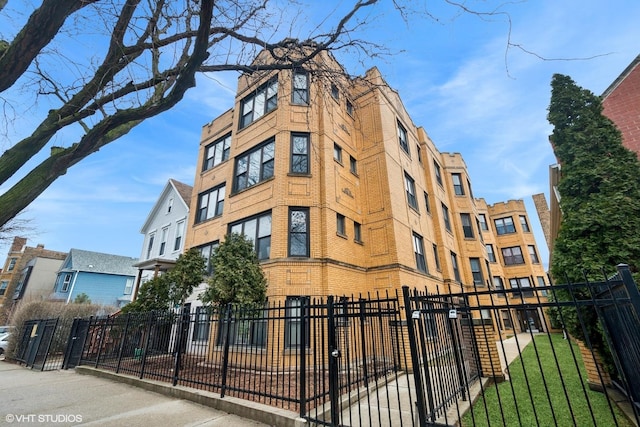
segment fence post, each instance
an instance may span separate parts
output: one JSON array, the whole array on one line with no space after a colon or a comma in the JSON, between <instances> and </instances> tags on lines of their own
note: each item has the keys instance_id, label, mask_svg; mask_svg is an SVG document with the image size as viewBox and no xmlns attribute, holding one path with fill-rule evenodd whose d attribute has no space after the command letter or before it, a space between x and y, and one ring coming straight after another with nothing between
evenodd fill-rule
<instances>
[{"instance_id":1,"label":"fence post","mask_svg":"<svg viewBox=\"0 0 640 427\"><path fill-rule=\"evenodd\" d=\"M631 302L637 315L640 317L640 293L634 280L632 276L628 264L620 264L616 266L626 288Z\"/></svg>"},{"instance_id":2,"label":"fence post","mask_svg":"<svg viewBox=\"0 0 640 427\"><path fill-rule=\"evenodd\" d=\"M420 425L421 426L426 426L426 411L425 400L421 376L419 364L419 358L417 348L416 334L414 328L412 317L411 304L408 286L403 286L402 288L404 300L405 312L405 316L407 323L407 329L409 341L410 351L412 362L412 367L416 389L416 402Z\"/></svg>"},{"instance_id":3,"label":"fence post","mask_svg":"<svg viewBox=\"0 0 640 427\"><path fill-rule=\"evenodd\" d=\"M368 385L368 370L367 355L366 346L367 348L365 327L366 319L366 306L364 298L360 298L359 305L360 332L361 340L361 346L363 363L364 375L364 386L367 387Z\"/></svg>"},{"instance_id":4,"label":"fence post","mask_svg":"<svg viewBox=\"0 0 640 427\"><path fill-rule=\"evenodd\" d=\"M187 350L183 348L183 341L186 337L185 333L189 334L188 333L188 327L190 320L190 307L186 305L182 305L180 310L177 324L178 328L176 340L176 352L174 366L173 382L173 386L176 386L178 381L179 376L179 372L181 368L181 361L182 353ZM185 329L185 324L187 326Z\"/></svg>"},{"instance_id":5,"label":"fence post","mask_svg":"<svg viewBox=\"0 0 640 427\"><path fill-rule=\"evenodd\" d=\"M221 394L221 398L225 397L228 364L228 359L230 343L230 338L232 314L232 304L228 303L226 307L225 314L225 318L223 322L222 328L224 331L224 322L226 322L226 330L224 338L224 345L222 367L222 375Z\"/></svg>"},{"instance_id":6,"label":"fence post","mask_svg":"<svg viewBox=\"0 0 640 427\"><path fill-rule=\"evenodd\" d=\"M303 418L306 414L306 370L307 372L306 363L306 339L307 341L306 332L307 313L310 312L307 308L307 298L301 298L300 317L300 324L301 328L300 335L301 346L299 363L300 369L300 417ZM285 317L286 315L286 306L285 308Z\"/></svg>"},{"instance_id":7,"label":"fence post","mask_svg":"<svg viewBox=\"0 0 640 427\"><path fill-rule=\"evenodd\" d=\"M144 314L145 322L147 326L146 334L144 338L144 342L141 355L142 357L141 367L140 374L140 379L144 378L144 373L146 365L146 359L147 353L149 349L149 344L151 337L151 332L153 325L153 320L155 317L156 312L148 312Z\"/></svg>"},{"instance_id":8,"label":"fence post","mask_svg":"<svg viewBox=\"0 0 640 427\"><path fill-rule=\"evenodd\" d=\"M328 331L328 337L329 364L329 395L331 407L331 426L340 426L340 415L338 373L340 352L337 346L335 330L334 307L334 301L333 296L328 296L327 301L328 321L327 325Z\"/></svg>"},{"instance_id":9,"label":"fence post","mask_svg":"<svg viewBox=\"0 0 640 427\"><path fill-rule=\"evenodd\" d=\"M80 320L79 318L74 318L73 321L70 332L65 349L62 368L64 370L68 370L69 360L71 356L73 345L76 339L77 339L76 334L77 334L78 324Z\"/></svg>"}]
</instances>

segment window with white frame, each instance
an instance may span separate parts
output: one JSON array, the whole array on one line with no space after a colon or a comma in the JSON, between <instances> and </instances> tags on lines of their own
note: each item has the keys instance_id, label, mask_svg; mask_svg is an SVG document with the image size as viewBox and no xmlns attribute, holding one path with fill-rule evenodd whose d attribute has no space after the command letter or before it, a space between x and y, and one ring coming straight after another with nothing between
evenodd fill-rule
<instances>
[{"instance_id":1,"label":"window with white frame","mask_svg":"<svg viewBox=\"0 0 640 427\"><path fill-rule=\"evenodd\" d=\"M243 154L237 157L235 166L234 177L234 191L237 192L255 185L274 176L275 139L271 138L258 146Z\"/></svg>"},{"instance_id":2,"label":"window with white frame","mask_svg":"<svg viewBox=\"0 0 640 427\"><path fill-rule=\"evenodd\" d=\"M461 280L458 263L457 256L454 252L450 252L452 268L453 269L454 277L456 281L460 282Z\"/></svg>"},{"instance_id":3,"label":"window with white frame","mask_svg":"<svg viewBox=\"0 0 640 427\"><path fill-rule=\"evenodd\" d=\"M488 225L487 221L486 216L485 214L479 214L478 216L481 230L486 231L488 231Z\"/></svg>"},{"instance_id":4,"label":"window with white frame","mask_svg":"<svg viewBox=\"0 0 640 427\"><path fill-rule=\"evenodd\" d=\"M206 341L209 339L211 319L210 321L210 312L208 307L201 306L196 308L195 319L193 330L192 341Z\"/></svg>"},{"instance_id":5,"label":"window with white frame","mask_svg":"<svg viewBox=\"0 0 640 427\"><path fill-rule=\"evenodd\" d=\"M399 144L403 150L404 151L409 154L409 147L407 133L406 129L398 122L397 124L398 134Z\"/></svg>"},{"instance_id":6,"label":"window with white frame","mask_svg":"<svg viewBox=\"0 0 640 427\"><path fill-rule=\"evenodd\" d=\"M147 249L147 254L146 258L149 259L151 258L155 237L155 233L150 233L152 234L149 234Z\"/></svg>"},{"instance_id":7,"label":"window with white frame","mask_svg":"<svg viewBox=\"0 0 640 427\"><path fill-rule=\"evenodd\" d=\"M493 276L493 284L494 290L498 291L497 294L498 297L503 298L506 296L504 292L504 283L501 277L499 276Z\"/></svg>"},{"instance_id":8,"label":"window with white frame","mask_svg":"<svg viewBox=\"0 0 640 427\"><path fill-rule=\"evenodd\" d=\"M219 241L215 241L210 243L197 247L198 252L199 251L201 256L205 259L205 270L207 275L212 275L214 270L212 262L212 257L216 248L219 246Z\"/></svg>"},{"instance_id":9,"label":"window with white frame","mask_svg":"<svg viewBox=\"0 0 640 427\"><path fill-rule=\"evenodd\" d=\"M161 239L160 244L159 255L164 255L166 247L166 245L168 237L168 233L169 227L164 227L161 232Z\"/></svg>"},{"instance_id":10,"label":"window with white frame","mask_svg":"<svg viewBox=\"0 0 640 427\"><path fill-rule=\"evenodd\" d=\"M234 233L241 234L248 238L254 244L254 248L257 254L258 259L262 260L270 257L272 222L271 212L270 211L233 223L229 228L230 233Z\"/></svg>"},{"instance_id":11,"label":"window with white frame","mask_svg":"<svg viewBox=\"0 0 640 427\"><path fill-rule=\"evenodd\" d=\"M8 287L9 282L5 280L0 282L0 296L2 296L5 294Z\"/></svg>"},{"instance_id":12,"label":"window with white frame","mask_svg":"<svg viewBox=\"0 0 640 427\"><path fill-rule=\"evenodd\" d=\"M310 334L309 319L307 314L303 312L303 304L307 306L307 297L301 296L287 296L285 303L285 313L286 317L285 324L285 348L293 348L308 347L310 342ZM304 331L305 331L304 344L303 341L302 331L303 331L302 323L303 315L306 321Z\"/></svg>"},{"instance_id":13,"label":"window with white frame","mask_svg":"<svg viewBox=\"0 0 640 427\"><path fill-rule=\"evenodd\" d=\"M470 265L473 279L474 285L479 286L484 286L484 282L483 273L482 274L480 259L478 258L470 258Z\"/></svg>"},{"instance_id":14,"label":"window with white frame","mask_svg":"<svg viewBox=\"0 0 640 427\"><path fill-rule=\"evenodd\" d=\"M362 243L362 237L361 224L355 221L354 222L354 241L360 243Z\"/></svg>"},{"instance_id":15,"label":"window with white frame","mask_svg":"<svg viewBox=\"0 0 640 427\"><path fill-rule=\"evenodd\" d=\"M468 213L461 213L460 215L462 227L463 229L463 234L465 238L474 238L473 226L471 218L471 215Z\"/></svg>"},{"instance_id":16,"label":"window with white frame","mask_svg":"<svg viewBox=\"0 0 640 427\"><path fill-rule=\"evenodd\" d=\"M424 251L423 238L418 234L414 232L413 235L413 245L416 264L417 269L422 272L426 273L428 272L427 267Z\"/></svg>"},{"instance_id":17,"label":"window with white frame","mask_svg":"<svg viewBox=\"0 0 640 427\"><path fill-rule=\"evenodd\" d=\"M453 173L452 175L452 179L454 190L455 195L461 196L465 194L461 174L457 173Z\"/></svg>"},{"instance_id":18,"label":"window with white frame","mask_svg":"<svg viewBox=\"0 0 640 427\"><path fill-rule=\"evenodd\" d=\"M515 233L515 228L512 217L508 216L503 218L495 219L494 222L497 234L499 235Z\"/></svg>"},{"instance_id":19,"label":"window with white frame","mask_svg":"<svg viewBox=\"0 0 640 427\"><path fill-rule=\"evenodd\" d=\"M334 143L334 151L333 149L334 155L334 159L340 163L342 163L342 149L339 145Z\"/></svg>"},{"instance_id":20,"label":"window with white frame","mask_svg":"<svg viewBox=\"0 0 640 427\"><path fill-rule=\"evenodd\" d=\"M528 249L530 258L532 263L535 264L539 264L540 262L537 254L536 249L534 245L528 245Z\"/></svg>"},{"instance_id":21,"label":"window with white frame","mask_svg":"<svg viewBox=\"0 0 640 427\"><path fill-rule=\"evenodd\" d=\"M441 169L438 163L434 160L433 165L434 163L434 171L437 183L441 186L443 185L442 177L441 173Z\"/></svg>"},{"instance_id":22,"label":"window with white frame","mask_svg":"<svg viewBox=\"0 0 640 427\"><path fill-rule=\"evenodd\" d=\"M517 293L513 293L514 297L519 297L517 296L526 297L531 297L534 295L532 290L530 281L528 277L522 277L520 278L513 278L509 280L512 289L520 289L520 295Z\"/></svg>"},{"instance_id":23,"label":"window with white frame","mask_svg":"<svg viewBox=\"0 0 640 427\"><path fill-rule=\"evenodd\" d=\"M130 295L132 292L134 280L133 278L127 278L126 281L124 291L123 290L124 295Z\"/></svg>"},{"instance_id":24,"label":"window with white frame","mask_svg":"<svg viewBox=\"0 0 640 427\"><path fill-rule=\"evenodd\" d=\"M486 244L485 247L486 248L487 256L490 262L497 262L493 246L492 244Z\"/></svg>"},{"instance_id":25,"label":"window with white frame","mask_svg":"<svg viewBox=\"0 0 640 427\"><path fill-rule=\"evenodd\" d=\"M545 287L546 285L545 280L543 276L537 276L537 286L540 287ZM547 296L547 290L545 289L541 289L543 290L540 290L541 295L546 296Z\"/></svg>"},{"instance_id":26,"label":"window with white frame","mask_svg":"<svg viewBox=\"0 0 640 427\"><path fill-rule=\"evenodd\" d=\"M345 216L337 212L336 217L336 233L342 236L346 236Z\"/></svg>"},{"instance_id":27,"label":"window with white frame","mask_svg":"<svg viewBox=\"0 0 640 427\"><path fill-rule=\"evenodd\" d=\"M443 217L444 224L447 231L451 232L451 224L450 220L448 207L444 204L442 203L441 205Z\"/></svg>"},{"instance_id":28,"label":"window with white frame","mask_svg":"<svg viewBox=\"0 0 640 427\"><path fill-rule=\"evenodd\" d=\"M229 159L230 153L231 137L231 133L228 134L218 139L205 147L205 153L202 168L203 172L212 168Z\"/></svg>"},{"instance_id":29,"label":"window with white frame","mask_svg":"<svg viewBox=\"0 0 640 427\"><path fill-rule=\"evenodd\" d=\"M416 195L415 187L415 183L412 177L405 172L404 177L405 185L405 189L409 206L410 206L416 210L419 210Z\"/></svg>"},{"instance_id":30,"label":"window with white frame","mask_svg":"<svg viewBox=\"0 0 640 427\"><path fill-rule=\"evenodd\" d=\"M269 112L277 108L277 100L278 82L277 76L257 88L257 90L250 95L244 98L240 103L240 129L241 129L247 126Z\"/></svg>"},{"instance_id":31,"label":"window with white frame","mask_svg":"<svg viewBox=\"0 0 640 427\"><path fill-rule=\"evenodd\" d=\"M501 310L501 312L502 322L505 329L513 329L513 324L511 315L509 310Z\"/></svg>"},{"instance_id":32,"label":"window with white frame","mask_svg":"<svg viewBox=\"0 0 640 427\"><path fill-rule=\"evenodd\" d=\"M70 273L65 273L62 284L61 291L62 292L68 292L71 282L73 275Z\"/></svg>"},{"instance_id":33,"label":"window with white frame","mask_svg":"<svg viewBox=\"0 0 640 427\"><path fill-rule=\"evenodd\" d=\"M175 235L174 246L173 250L178 251L181 247L184 231L185 220L181 220L177 222Z\"/></svg>"},{"instance_id":34,"label":"window with white frame","mask_svg":"<svg viewBox=\"0 0 640 427\"><path fill-rule=\"evenodd\" d=\"M266 346L267 323L266 314L264 310L252 310L251 312L242 314L240 319L235 318L229 319L224 319L218 322L218 327L219 331L216 345L223 345L225 336L228 339L229 345L239 347L255 347L262 348Z\"/></svg>"},{"instance_id":35,"label":"window with white frame","mask_svg":"<svg viewBox=\"0 0 640 427\"><path fill-rule=\"evenodd\" d=\"M198 196L198 210L196 214L196 224L218 216L222 215L225 195L225 184L222 184L204 192Z\"/></svg>"}]
</instances>

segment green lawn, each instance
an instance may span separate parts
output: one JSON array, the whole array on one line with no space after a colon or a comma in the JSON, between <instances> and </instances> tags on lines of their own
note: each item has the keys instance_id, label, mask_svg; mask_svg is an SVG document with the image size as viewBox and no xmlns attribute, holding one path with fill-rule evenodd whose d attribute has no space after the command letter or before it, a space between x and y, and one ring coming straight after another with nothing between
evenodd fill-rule
<instances>
[{"instance_id":1,"label":"green lawn","mask_svg":"<svg viewBox=\"0 0 640 427\"><path fill-rule=\"evenodd\" d=\"M579 351L576 345L572 344L578 367L574 361L568 340L564 340L561 334L553 334L550 341L548 335L539 335L525 349L520 358L516 358L509 367L510 380L490 387L485 390L484 397L480 397L469 412L463 418L463 426L481 425L506 426L599 426L633 426L612 402L613 414L604 394L589 389L586 382L586 375ZM553 350L555 350L557 364L554 357Z\"/></svg>"}]
</instances>

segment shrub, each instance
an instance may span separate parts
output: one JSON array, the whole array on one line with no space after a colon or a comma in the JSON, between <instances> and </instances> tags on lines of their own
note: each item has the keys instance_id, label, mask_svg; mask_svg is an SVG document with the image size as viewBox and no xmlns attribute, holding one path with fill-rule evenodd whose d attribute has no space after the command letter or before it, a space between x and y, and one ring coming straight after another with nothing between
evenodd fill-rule
<instances>
[{"instance_id":1,"label":"shrub","mask_svg":"<svg viewBox=\"0 0 640 427\"><path fill-rule=\"evenodd\" d=\"M94 316L103 316L116 312L118 308L93 304L65 304L64 302L46 301L36 301L28 302L24 301L18 306L11 318L11 325L14 326L14 331L10 337L7 352L7 358L13 358L15 349L19 338L24 334L24 323L30 320L47 319L51 319L55 318L59 319L59 326L56 332L52 346L53 351L62 351L69 334L73 319Z\"/></svg>"}]
</instances>

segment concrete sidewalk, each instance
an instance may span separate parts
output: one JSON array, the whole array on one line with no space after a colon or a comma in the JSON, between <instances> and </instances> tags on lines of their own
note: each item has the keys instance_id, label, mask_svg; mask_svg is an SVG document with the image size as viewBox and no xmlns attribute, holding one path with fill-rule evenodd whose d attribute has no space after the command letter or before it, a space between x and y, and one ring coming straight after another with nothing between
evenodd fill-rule
<instances>
[{"instance_id":1,"label":"concrete sidewalk","mask_svg":"<svg viewBox=\"0 0 640 427\"><path fill-rule=\"evenodd\" d=\"M67 426L71 425L96 426L195 426L256 427L269 425L193 402L174 397L170 397L127 384L90 375L81 375L73 370L63 371L35 371L4 361L0 361L0 425L52 425Z\"/></svg>"},{"instance_id":2,"label":"concrete sidewalk","mask_svg":"<svg viewBox=\"0 0 640 427\"><path fill-rule=\"evenodd\" d=\"M20 424L31 425L167 426L222 426L229 427L264 426L291 427L304 425L304 420L300 419L292 412L231 397L220 398L217 394L180 386L174 387L167 383L140 379L85 367L70 370L38 372L0 360L0 425ZM345 425L354 420L361 426L377 426L412 425L415 421L415 412L412 418L410 392L415 397L414 383L411 375L402 375L384 387L374 391L375 395L346 407L341 417ZM507 367L531 341L531 334L523 333L497 344L503 372L508 375ZM374 415L379 411L389 415L391 419L361 418L360 414L369 414L370 410ZM479 384L474 384L472 395L479 393ZM389 399L392 394L396 399Z\"/></svg>"}]
</instances>

